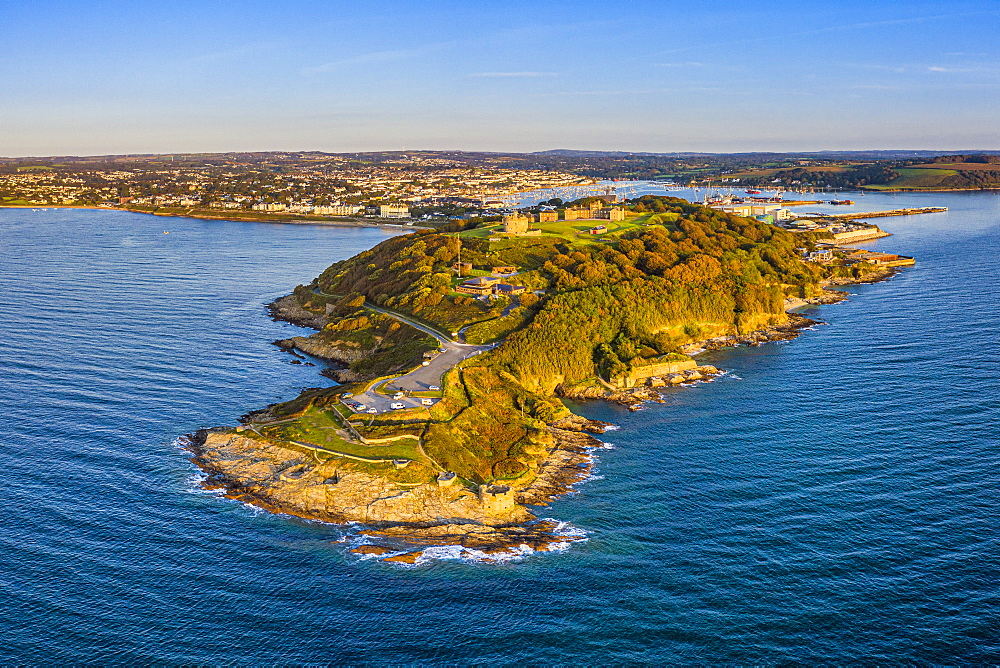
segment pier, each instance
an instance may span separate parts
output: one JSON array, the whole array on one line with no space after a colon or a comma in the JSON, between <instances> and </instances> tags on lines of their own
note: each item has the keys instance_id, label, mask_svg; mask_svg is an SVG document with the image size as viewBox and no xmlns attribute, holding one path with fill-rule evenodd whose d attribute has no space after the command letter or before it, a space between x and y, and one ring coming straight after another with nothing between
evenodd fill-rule
<instances>
[{"instance_id":1,"label":"pier","mask_svg":"<svg viewBox=\"0 0 1000 668\"><path fill-rule=\"evenodd\" d=\"M824 218L847 219L849 220L912 215L944 212L948 211L948 207L924 207L920 208L908 208L871 212L861 212L838 214L821 214Z\"/></svg>"}]
</instances>

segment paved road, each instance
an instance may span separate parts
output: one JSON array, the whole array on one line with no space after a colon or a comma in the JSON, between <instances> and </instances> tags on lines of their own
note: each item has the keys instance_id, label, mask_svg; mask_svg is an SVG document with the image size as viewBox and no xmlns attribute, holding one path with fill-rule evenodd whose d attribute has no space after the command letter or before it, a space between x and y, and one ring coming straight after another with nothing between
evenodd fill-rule
<instances>
[{"instance_id":1,"label":"paved road","mask_svg":"<svg viewBox=\"0 0 1000 668\"><path fill-rule=\"evenodd\" d=\"M485 345L474 345L456 342L430 327L397 313L377 307L365 306L369 309L381 313L398 320L434 337L438 341L441 352L426 366L422 366L409 373L390 380L386 385L387 389L414 392L426 392L432 387L440 387L444 374L464 359L493 348L497 344ZM399 400L369 391L355 396L354 400L358 401L368 408L375 408L380 413L391 410L391 403L401 403L408 407L417 407L422 405L419 398L406 397Z\"/></svg>"}]
</instances>

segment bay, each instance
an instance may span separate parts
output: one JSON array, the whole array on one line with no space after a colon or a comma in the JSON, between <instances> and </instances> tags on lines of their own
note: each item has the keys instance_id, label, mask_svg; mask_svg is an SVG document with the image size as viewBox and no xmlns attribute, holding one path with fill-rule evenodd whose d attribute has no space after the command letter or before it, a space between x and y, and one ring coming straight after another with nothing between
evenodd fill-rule
<instances>
[{"instance_id":1,"label":"bay","mask_svg":"<svg viewBox=\"0 0 1000 668\"><path fill-rule=\"evenodd\" d=\"M0 531L0 658L6 662L317 663L728 663L993 663L1000 660L998 534L1000 356L996 332L1000 197L992 193L849 194L862 208L947 205L948 213L880 220L895 235L866 246L916 256L918 264L884 283L852 287L850 301L809 311L825 323L793 341L707 353L702 358L731 372L716 382L670 391L666 402L633 414L598 402L574 406L587 416L616 422L594 478L543 512L588 534L565 552L530 555L518 562L474 563L436 558L412 569L360 559L345 550L342 528L273 515L204 492L176 437L204 425L233 424L240 414L326 381L269 343L298 329L267 318L265 303L387 236L381 230L206 221L87 210L0 210L0 375L0 464L4 469Z\"/></svg>"}]
</instances>

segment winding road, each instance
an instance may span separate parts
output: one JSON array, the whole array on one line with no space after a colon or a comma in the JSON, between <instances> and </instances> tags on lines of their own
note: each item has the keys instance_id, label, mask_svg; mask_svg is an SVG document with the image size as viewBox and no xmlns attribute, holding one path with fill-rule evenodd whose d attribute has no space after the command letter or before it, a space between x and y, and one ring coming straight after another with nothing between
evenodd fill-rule
<instances>
[{"instance_id":1,"label":"winding road","mask_svg":"<svg viewBox=\"0 0 1000 668\"><path fill-rule=\"evenodd\" d=\"M463 360L493 348L498 344L484 345L473 345L454 341L443 333L405 316L386 309L365 305L367 309L386 315L434 337L439 342L439 350L443 350L425 366L421 366L406 374L389 380L385 384L386 389L393 391L416 392L427 392L433 387L440 388L444 374ZM391 410L391 403L401 403L407 407L422 407L420 397L407 397L396 399L374 392L374 388L366 392L355 395L355 399L369 408L375 408L380 413Z\"/></svg>"},{"instance_id":2,"label":"winding road","mask_svg":"<svg viewBox=\"0 0 1000 668\"><path fill-rule=\"evenodd\" d=\"M496 347L498 343L486 345L474 345L454 340L445 333L405 315L387 309L366 304L365 309L388 316L434 337L439 343L439 354L428 362L428 366L421 366L408 373L374 385L371 390L354 395L353 400L365 405L365 410L374 408L380 413L392 410L391 403L403 404L406 408L424 407L420 397L405 397L398 399L375 392L374 388L384 385L388 391L419 392L435 391L430 388L440 388L443 376L449 370L465 359ZM335 297L315 288L313 290L317 295Z\"/></svg>"}]
</instances>

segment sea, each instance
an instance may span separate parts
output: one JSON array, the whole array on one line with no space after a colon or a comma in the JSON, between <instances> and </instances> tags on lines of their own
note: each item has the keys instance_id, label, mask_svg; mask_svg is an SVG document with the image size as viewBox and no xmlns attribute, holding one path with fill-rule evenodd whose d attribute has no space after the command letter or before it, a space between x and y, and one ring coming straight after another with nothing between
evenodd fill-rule
<instances>
[{"instance_id":1,"label":"sea","mask_svg":"<svg viewBox=\"0 0 1000 668\"><path fill-rule=\"evenodd\" d=\"M892 236L864 246L917 257L917 264L884 282L849 287L849 301L805 310L820 323L790 341L704 353L700 358L727 371L718 381L668 390L665 400L634 413L600 402L575 404L573 410L618 426L605 434L594 476L540 512L578 539L558 550L495 558L443 549L407 567L351 554L358 527L339 527L268 513L204 490L181 437L203 426L235 424L240 414L329 382L270 343L302 330L270 319L264 305L336 262L372 246L394 233L379 229L207 221L98 210L0 209L0 662L57 664L424 664L559 665L600 664L934 664L1000 664L1000 336L1000 195L993 193L837 193L857 203L836 211L947 205L945 213L881 219Z\"/></svg>"}]
</instances>

